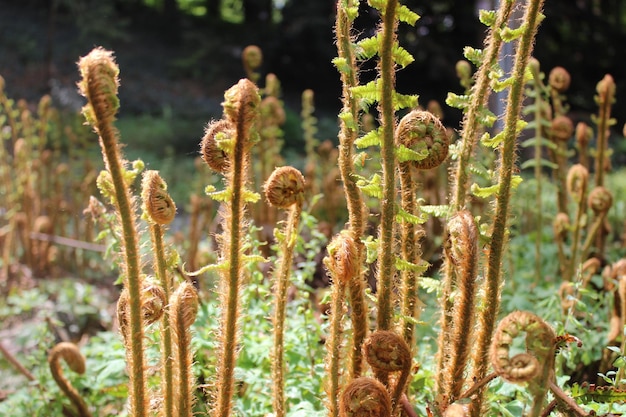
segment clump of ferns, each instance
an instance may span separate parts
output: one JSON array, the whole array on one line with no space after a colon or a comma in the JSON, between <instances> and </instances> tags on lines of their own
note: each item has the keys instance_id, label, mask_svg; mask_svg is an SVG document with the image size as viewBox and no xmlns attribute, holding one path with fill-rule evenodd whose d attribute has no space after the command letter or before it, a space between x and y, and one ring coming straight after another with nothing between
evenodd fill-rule
<instances>
[{"instance_id":1,"label":"clump of ferns","mask_svg":"<svg viewBox=\"0 0 626 417\"><path fill-rule=\"evenodd\" d=\"M485 377L488 367L488 353L499 309L500 291L502 284L502 258L507 237L511 192L522 179L516 174L516 139L525 124L520 118L524 83L537 27L543 16L541 12L543 4L541 0L526 1L523 17L514 29L508 26L514 5L513 1L502 2L498 11L481 12L481 20L490 28L483 52L466 48L466 57L478 66L470 96L449 95L448 103L464 109L464 121L458 145L453 147L452 154L456 161L451 207L454 214L468 208L467 193L468 189L476 196L482 198L493 198L493 212L484 223L482 217L477 227L486 248L484 255L478 262L485 266L482 296L478 302L483 306L478 313L476 323L464 323L463 328L475 328L474 338L475 347L467 363L471 365L471 371L467 372L468 381L480 381ZM490 126L496 118L485 108L490 91L509 91L501 131L494 134L486 132L479 138L482 145L497 152L497 165L491 173L491 185L482 187L475 184L469 187L472 160L478 137L484 126ZM451 310L452 304L444 294L442 305L442 337L444 341L439 347L439 372L446 368L452 354L446 353L447 345L444 340L453 340L454 326L447 327L455 313ZM498 67L497 63L502 43L514 41L516 45L513 68L511 74L506 74ZM437 392L441 407L445 409L456 398L446 398L452 390L451 385L457 381L438 383ZM479 388L470 405L470 415L475 416L481 415L484 390ZM458 272L448 266L444 270L444 288L454 288ZM453 257L446 265L455 266ZM463 317L467 321L473 317Z\"/></svg>"},{"instance_id":2,"label":"clump of ferns","mask_svg":"<svg viewBox=\"0 0 626 417\"><path fill-rule=\"evenodd\" d=\"M73 144L76 135L69 126L63 133L54 128L53 120L59 116L52 106L50 96L43 96L39 101L36 112L32 112L26 100L14 101L5 96L4 81L0 78L0 111L3 115L2 144L0 148L0 184L7 190L5 206L11 208L2 214L10 228L6 232L8 244L3 248L3 268L8 274L14 261L19 260L30 268L35 276L44 276L54 273L53 266L70 267L78 264L76 251L73 247L56 245L52 242L54 234L85 241L91 240L89 227L82 224L79 213L95 183L95 169L88 163L82 163L80 175L68 175L75 164L76 156L84 157L85 145L79 143L70 153L68 162L61 162L60 135L66 135ZM81 246L73 242L73 246Z\"/></svg>"},{"instance_id":3,"label":"clump of ferns","mask_svg":"<svg viewBox=\"0 0 626 417\"><path fill-rule=\"evenodd\" d=\"M81 93L87 97L88 103L83 109L83 113L98 135L106 168L99 176L97 182L101 193L115 206L117 215L116 229L121 236L123 289L117 307L117 316L126 351L129 380L129 413L133 416L145 416L151 412L150 400L151 394L147 388L145 341L146 327L161 319L162 341L163 392L159 394L163 401L155 404L163 404L163 416L182 415L191 416L193 381L191 374L192 359L189 328L195 319L197 308L197 292L190 283L184 282L174 291L169 271L176 258L171 256L167 259L163 243L163 229L175 216L176 208L167 191L166 184L154 170L145 172L142 184L144 214L150 225L150 232L154 256L154 268L158 282L154 282L144 276L139 248L139 236L134 197L130 186L144 166L141 161L135 161L132 170L126 168L127 164L121 157L118 132L113 123L119 104L117 93L119 70L111 52L100 48L96 48L78 62L82 79L79 85ZM95 204L91 211L96 211Z\"/></svg>"},{"instance_id":4,"label":"clump of ferns","mask_svg":"<svg viewBox=\"0 0 626 417\"><path fill-rule=\"evenodd\" d=\"M326 262L332 282L331 324L326 365L329 380L326 385L330 415L358 415L341 410L338 393L348 381L357 381L365 371L363 355L368 356L365 341L369 322L363 298L364 260L372 262L377 258L376 330L369 339L382 332L392 333L406 348L408 359L403 364L406 373L396 379L388 377L392 369L375 371L376 376L387 390L393 409L397 406L410 372L415 323L419 312L417 296L418 277L428 268L420 256L421 225L426 217L420 213L418 200L415 196L418 186L414 179L414 169L429 169L440 165L446 159L449 139L441 122L431 113L421 110L409 111L398 124L396 117L398 110L417 106L417 97L395 92L396 65L404 67L414 60L398 43L396 33L398 21L414 24L418 16L396 1L370 3L380 14L383 23L375 36L355 42L350 29L359 9L352 1L338 2L336 28L338 55L334 62L341 75L343 87L343 107L340 117L339 165L348 204L349 218L347 228L338 234L329 245ZM343 318L346 297L350 300L352 332L349 349L349 372L340 372ZM364 238L366 229L366 197L379 202L381 209L377 238ZM359 84L358 61L378 57L378 79L363 85ZM359 138L360 112L378 103L379 125ZM355 173L355 163L365 160L370 153L378 158L382 172L366 177ZM399 270L402 282L398 285L393 278ZM397 203L397 187L399 183L402 202ZM365 151L354 156L354 147ZM372 150L380 147L380 156ZM396 240L401 241L401 247L396 247ZM395 307L401 305L399 315Z\"/></svg>"},{"instance_id":5,"label":"clump of ferns","mask_svg":"<svg viewBox=\"0 0 626 417\"><path fill-rule=\"evenodd\" d=\"M201 153L204 160L213 170L224 177L225 189L218 191L212 186L207 187L207 193L213 198L221 203L220 213L223 231L218 238L219 252L218 264L209 265L192 274L196 275L207 270L214 270L220 274L220 290L223 308L219 334L220 341L215 401L212 407L212 414L216 416L230 416L235 385L234 374L237 351L241 302L240 297L241 288L246 278L245 266L259 258L245 254L249 245L247 211L247 204L260 200L260 195L248 189L250 157L253 146L258 142L259 136L256 130L261 100L258 89L250 80L243 79L225 92L223 105L224 111L223 118L212 122L208 125L201 143Z\"/></svg>"}]
</instances>

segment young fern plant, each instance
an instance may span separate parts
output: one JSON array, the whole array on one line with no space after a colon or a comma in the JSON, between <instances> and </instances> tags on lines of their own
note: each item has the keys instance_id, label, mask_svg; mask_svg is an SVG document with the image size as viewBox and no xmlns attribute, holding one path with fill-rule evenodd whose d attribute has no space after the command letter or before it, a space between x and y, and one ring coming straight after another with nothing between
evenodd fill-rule
<instances>
[{"instance_id":1,"label":"young fern plant","mask_svg":"<svg viewBox=\"0 0 626 417\"><path fill-rule=\"evenodd\" d=\"M207 266L191 274L196 275L211 269L216 270L221 274L220 289L222 298L223 314L220 325L220 344L216 401L211 413L216 417L229 417L232 413L232 400L234 393L234 374L238 341L240 302L240 289L244 276L244 265L252 259L243 252L247 242L246 204L260 200L260 196L247 188L250 152L259 137L254 128L257 121L260 101L258 89L250 80L243 79L225 92L223 105L224 111L224 119L210 123L201 142L201 154L206 163L215 171L225 176L226 188L218 192L212 186L207 187L207 193L222 204L223 231L219 239L220 251L219 264Z\"/></svg>"},{"instance_id":2,"label":"young fern plant","mask_svg":"<svg viewBox=\"0 0 626 417\"><path fill-rule=\"evenodd\" d=\"M358 182L363 193L380 199L380 223L376 244L378 253L377 278L377 329L382 330L392 329L394 316L392 296L393 278L396 271L395 260L395 250L396 182L397 157L395 143L396 111L404 108L417 106L417 96L399 94L395 90L395 77L396 65L404 67L414 60L408 52L398 44L396 29L399 21L413 25L419 17L405 6L400 6L398 1L373 1L369 3L381 14L382 22L378 33L372 37L361 40L356 44L357 58L368 59L378 55L378 75L377 79L365 85L350 88L350 93L366 107L378 102L380 128L371 131L354 142L356 146L361 149L379 145L382 175L376 174L369 179L361 178ZM426 158L426 153L412 152L405 147L398 151L403 153L407 160L412 159L418 160ZM341 120L352 126L357 118L353 113L342 112Z\"/></svg>"},{"instance_id":3,"label":"young fern plant","mask_svg":"<svg viewBox=\"0 0 626 417\"><path fill-rule=\"evenodd\" d=\"M528 64L532 77L529 81L526 95L532 102L524 107L522 113L527 116L532 114L532 120L528 122L526 129L532 131L532 136L520 144L522 148L533 148L534 158L523 162L520 166L521 171L533 167L536 193L535 208L535 226L536 230L535 241L535 279L539 280L542 276L541 260L542 256L541 248L544 219L542 195L543 168L556 169L557 165L543 157L544 148L551 149L555 148L554 142L548 140L546 133L550 127L549 118L551 111L549 103L549 90L543 81L544 75L540 70L540 62L532 57Z\"/></svg>"},{"instance_id":4,"label":"young fern plant","mask_svg":"<svg viewBox=\"0 0 626 417\"><path fill-rule=\"evenodd\" d=\"M128 298L128 308L124 317L128 322L128 334L133 337L125 337L127 351L130 383L129 388L130 416L141 417L147 416L149 405L146 383L144 349L144 329L142 305L143 278L141 274L134 202L129 190L120 153L118 141L119 134L113 123L120 104L117 95L119 82L118 78L119 70L111 52L101 48L95 48L86 56L81 58L78 64L82 78L79 84L80 92L88 99L88 103L83 109L83 114L99 136L102 152L110 182L110 188L122 227L124 263L124 285Z\"/></svg>"},{"instance_id":5,"label":"young fern plant","mask_svg":"<svg viewBox=\"0 0 626 417\"><path fill-rule=\"evenodd\" d=\"M473 151L480 122L491 122L495 119L484 107L490 89L497 91L508 89L508 98L503 123L503 130L492 137L487 132L482 136L481 143L489 148L497 149L499 158L496 174L496 183L488 188L471 187L475 193L484 198L495 194L495 211L491 220L488 248L485 262L486 268L483 307L478 318L478 331L476 335L476 344L471 361L473 365L469 380L480 381L485 377L488 365L487 356L499 308L500 289L502 280L502 256L507 236L508 217L510 208L510 197L512 190L521 179L514 175L516 138L525 124L519 120L527 67L538 25L542 17L543 0L531 0L526 2L523 19L515 30L507 26L514 1L503 1L498 12L481 12L481 20L490 26L490 33L487 38L487 50L483 53L465 53L480 64L471 98L461 98L450 95L448 102L467 108L462 132L452 200L453 210L459 210L465 206L468 177L468 164ZM517 41L512 73L504 75L497 65L498 52L503 41ZM479 390L470 407L472 416L478 416L482 414L483 390Z\"/></svg>"},{"instance_id":6,"label":"young fern plant","mask_svg":"<svg viewBox=\"0 0 626 417\"><path fill-rule=\"evenodd\" d=\"M295 246L297 242L298 230L305 194L305 179L299 170L289 166L275 169L264 185L264 193L269 204L275 207L288 210L288 217L283 230L277 233L280 244L280 257L275 275L274 287L276 300L273 320L274 328L274 340L272 354L273 409L276 417L284 417L286 413L286 402L284 392L285 379L284 346L284 329L287 300L287 294L292 266Z\"/></svg>"}]
</instances>

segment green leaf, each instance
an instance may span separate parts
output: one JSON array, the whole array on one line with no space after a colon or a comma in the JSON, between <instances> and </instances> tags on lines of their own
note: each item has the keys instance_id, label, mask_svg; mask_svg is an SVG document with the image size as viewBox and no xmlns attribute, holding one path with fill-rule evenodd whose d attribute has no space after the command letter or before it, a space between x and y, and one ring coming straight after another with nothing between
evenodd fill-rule
<instances>
[{"instance_id":1,"label":"green leaf","mask_svg":"<svg viewBox=\"0 0 626 417\"><path fill-rule=\"evenodd\" d=\"M368 236L366 240L362 241L366 249L366 263L370 264L376 261L378 257L378 240L373 238L372 236Z\"/></svg>"},{"instance_id":2,"label":"green leaf","mask_svg":"<svg viewBox=\"0 0 626 417\"><path fill-rule=\"evenodd\" d=\"M505 42L510 42L521 37L524 32L525 32L527 28L527 24L525 23L516 28L517 29L512 29L508 27L503 28L500 32L500 35Z\"/></svg>"},{"instance_id":3,"label":"green leaf","mask_svg":"<svg viewBox=\"0 0 626 417\"><path fill-rule=\"evenodd\" d=\"M347 111L345 111L340 113L338 117L339 117L341 121L343 121L347 128L351 130L357 130L357 124L354 116L351 112Z\"/></svg>"},{"instance_id":4,"label":"green leaf","mask_svg":"<svg viewBox=\"0 0 626 417\"><path fill-rule=\"evenodd\" d=\"M520 169L534 168L537 164L537 162L535 159L531 159L526 161L520 165ZM552 169L557 169L558 165L547 160L541 158L540 163L541 167L546 167Z\"/></svg>"},{"instance_id":5,"label":"green leaf","mask_svg":"<svg viewBox=\"0 0 626 417\"><path fill-rule=\"evenodd\" d=\"M358 43L357 41L355 53L358 59L365 60L371 58L377 54L379 49L379 39L378 35L377 35L360 40Z\"/></svg>"},{"instance_id":6,"label":"green leaf","mask_svg":"<svg viewBox=\"0 0 626 417\"><path fill-rule=\"evenodd\" d=\"M219 191L217 191L215 187L211 185L208 185L205 189L205 193L215 201L224 202L229 201L232 197L232 195L229 188Z\"/></svg>"},{"instance_id":7,"label":"green leaf","mask_svg":"<svg viewBox=\"0 0 626 417\"><path fill-rule=\"evenodd\" d=\"M363 136L355 140L355 145L358 149L362 149L367 148L373 146L380 146L380 135L378 129L373 129L367 133Z\"/></svg>"},{"instance_id":8,"label":"green leaf","mask_svg":"<svg viewBox=\"0 0 626 417\"><path fill-rule=\"evenodd\" d=\"M414 26L416 22L420 17L418 14L410 10L407 6L403 5L398 9L398 13L397 13L399 21L404 22L412 26Z\"/></svg>"},{"instance_id":9,"label":"green leaf","mask_svg":"<svg viewBox=\"0 0 626 417\"><path fill-rule=\"evenodd\" d=\"M411 161L420 161L428 157L428 150L425 143L421 142L419 143L423 145L423 149L415 150L408 148L404 145L400 145L395 148L395 152L397 160L401 163Z\"/></svg>"},{"instance_id":10,"label":"green leaf","mask_svg":"<svg viewBox=\"0 0 626 417\"><path fill-rule=\"evenodd\" d=\"M478 67L480 66L483 60L484 54L482 50L480 49L474 48L467 46L466 46L463 51L464 56L471 62Z\"/></svg>"},{"instance_id":11,"label":"green leaf","mask_svg":"<svg viewBox=\"0 0 626 417\"><path fill-rule=\"evenodd\" d=\"M420 207L421 212L425 213L438 218L445 218L451 216L452 212L452 207L449 205L424 205Z\"/></svg>"},{"instance_id":12,"label":"green leaf","mask_svg":"<svg viewBox=\"0 0 626 417\"><path fill-rule=\"evenodd\" d=\"M447 96L445 101L448 106L462 110L469 108L470 99L470 95L460 95L453 93L449 92Z\"/></svg>"},{"instance_id":13,"label":"green leaf","mask_svg":"<svg viewBox=\"0 0 626 417\"><path fill-rule=\"evenodd\" d=\"M345 58L341 57L337 57L332 60L332 64L333 63L340 73L346 74L350 74L352 70L348 62Z\"/></svg>"},{"instance_id":14,"label":"green leaf","mask_svg":"<svg viewBox=\"0 0 626 417\"><path fill-rule=\"evenodd\" d=\"M418 264L412 263L395 256L395 266L397 270L404 271L410 271L420 275L427 271L430 265L429 263L423 260Z\"/></svg>"},{"instance_id":15,"label":"green leaf","mask_svg":"<svg viewBox=\"0 0 626 417\"><path fill-rule=\"evenodd\" d=\"M394 91L393 96L394 110L398 110L406 108L412 108L417 107L418 103L418 95L405 95L398 93Z\"/></svg>"},{"instance_id":16,"label":"green leaf","mask_svg":"<svg viewBox=\"0 0 626 417\"><path fill-rule=\"evenodd\" d=\"M393 48L392 53L393 58L395 62L403 68L412 63L415 59L407 50L396 44Z\"/></svg>"},{"instance_id":17,"label":"green leaf","mask_svg":"<svg viewBox=\"0 0 626 417\"><path fill-rule=\"evenodd\" d=\"M482 8L479 12L479 19L481 23L488 27L492 27L495 23L496 21L497 15L495 10L482 10Z\"/></svg>"},{"instance_id":18,"label":"green leaf","mask_svg":"<svg viewBox=\"0 0 626 417\"><path fill-rule=\"evenodd\" d=\"M442 286L442 283L438 280L428 277L422 277L419 281L419 286L424 289L428 293L439 292Z\"/></svg>"},{"instance_id":19,"label":"green leaf","mask_svg":"<svg viewBox=\"0 0 626 417\"><path fill-rule=\"evenodd\" d=\"M362 108L367 109L370 105L374 103L379 99L379 95L376 81L371 81L365 85L355 86L350 89L355 99L359 100Z\"/></svg>"},{"instance_id":20,"label":"green leaf","mask_svg":"<svg viewBox=\"0 0 626 417\"><path fill-rule=\"evenodd\" d=\"M242 194L243 194L242 197L245 202L251 203L255 203L259 201L261 197L260 194L257 193L247 189L245 189Z\"/></svg>"},{"instance_id":21,"label":"green leaf","mask_svg":"<svg viewBox=\"0 0 626 417\"><path fill-rule=\"evenodd\" d=\"M357 185L361 190L366 195L380 199L382 199L382 182L381 178L379 174L374 174L370 180L362 178L357 181Z\"/></svg>"},{"instance_id":22,"label":"green leaf","mask_svg":"<svg viewBox=\"0 0 626 417\"><path fill-rule=\"evenodd\" d=\"M354 21L358 16L359 12L359 10L358 6L354 6L350 7L345 7L344 9L348 18L350 21Z\"/></svg>"},{"instance_id":23,"label":"green leaf","mask_svg":"<svg viewBox=\"0 0 626 417\"><path fill-rule=\"evenodd\" d=\"M419 215L415 215L410 213L406 211L400 207L396 207L396 222L405 222L413 224L424 224L428 219L424 212Z\"/></svg>"},{"instance_id":24,"label":"green leaf","mask_svg":"<svg viewBox=\"0 0 626 417\"><path fill-rule=\"evenodd\" d=\"M487 198L491 196L496 194L499 191L500 185L498 184L486 187L481 187L477 185L479 184L474 183L470 188L470 190L474 196L481 198Z\"/></svg>"}]
</instances>

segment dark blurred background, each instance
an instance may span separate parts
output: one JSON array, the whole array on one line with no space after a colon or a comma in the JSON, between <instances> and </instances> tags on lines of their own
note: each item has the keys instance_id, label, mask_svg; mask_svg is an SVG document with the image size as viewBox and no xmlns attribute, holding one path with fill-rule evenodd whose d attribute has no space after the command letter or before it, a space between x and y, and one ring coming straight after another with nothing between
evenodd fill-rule
<instances>
[{"instance_id":1,"label":"dark blurred background","mask_svg":"<svg viewBox=\"0 0 626 417\"><path fill-rule=\"evenodd\" d=\"M262 48L264 57L261 73L275 72L282 84L283 96L294 126L286 126L286 147L298 146L297 117L301 92L309 87L315 91L317 112L321 125L321 133L332 137L340 96L339 76L330 61L336 56L333 33L335 0L0 0L0 73L5 79L9 97L36 100L43 94L51 93L57 104L71 108L79 108L83 100L74 93L78 77L75 62L97 44L114 51L121 68L122 118L140 115L208 121L211 117L219 117L222 92L244 75L239 54L246 45L255 44ZM546 18L540 28L534 52L545 72L558 65L568 68L573 78L568 98L574 118L583 119L595 111L594 95L596 83L607 73L613 74L618 87L614 113L620 133L626 114L623 60L626 41L626 0L546 0ZM448 91L461 92L454 68L465 46L481 47L485 27L478 22L477 9L497 7L496 1L445 0L431 1L408 0L401 2L422 16L414 28L402 23L399 28L400 44L412 53L416 61L397 75L398 90L403 93L418 93L422 104L432 100L444 101ZM360 36L372 35L379 18L365 3L355 26ZM179 146L184 152L197 145L197 134L192 141L181 131ZM460 113L443 105L448 125L457 126ZM365 79L375 76L374 66L366 63L361 76Z\"/></svg>"}]
</instances>

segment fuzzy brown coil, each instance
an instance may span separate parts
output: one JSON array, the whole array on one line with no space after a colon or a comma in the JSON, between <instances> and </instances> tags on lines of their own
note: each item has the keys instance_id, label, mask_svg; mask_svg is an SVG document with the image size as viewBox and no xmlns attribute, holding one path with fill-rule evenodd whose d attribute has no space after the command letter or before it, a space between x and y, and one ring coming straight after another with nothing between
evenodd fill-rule
<instances>
[{"instance_id":1,"label":"fuzzy brown coil","mask_svg":"<svg viewBox=\"0 0 626 417\"><path fill-rule=\"evenodd\" d=\"M411 366L411 354L410 349L403 338L399 335L392 331L379 330L371 334L365 342L363 346L365 358L372 368L379 371L390 372L395 372L405 370Z\"/></svg>"},{"instance_id":2,"label":"fuzzy brown coil","mask_svg":"<svg viewBox=\"0 0 626 417\"><path fill-rule=\"evenodd\" d=\"M568 71L564 67L557 66L550 71L549 77L548 81L550 86L555 90L560 93L567 91L570 85L571 77Z\"/></svg>"},{"instance_id":3,"label":"fuzzy brown coil","mask_svg":"<svg viewBox=\"0 0 626 417\"><path fill-rule=\"evenodd\" d=\"M142 196L144 211L152 222L161 225L166 225L172 222L176 214L176 205L170 196L167 191L167 186L157 171L149 170L144 173L142 181Z\"/></svg>"},{"instance_id":4,"label":"fuzzy brown coil","mask_svg":"<svg viewBox=\"0 0 626 417\"><path fill-rule=\"evenodd\" d=\"M201 141L201 157L213 171L223 174L227 172L229 167L229 159L228 155L219 143L233 138L235 134L234 127L232 123L226 120L218 120L210 123L205 130L205 133Z\"/></svg>"},{"instance_id":5,"label":"fuzzy brown coil","mask_svg":"<svg viewBox=\"0 0 626 417\"><path fill-rule=\"evenodd\" d=\"M48 362L51 373L56 382L61 389L77 408L79 417L90 417L91 415L85 402L78 392L69 382L63 374L60 362L63 358L71 370L79 374L84 374L86 370L86 366L85 359L75 344L66 342L61 342L52 348L48 355Z\"/></svg>"},{"instance_id":6,"label":"fuzzy brown coil","mask_svg":"<svg viewBox=\"0 0 626 417\"><path fill-rule=\"evenodd\" d=\"M547 356L554 349L555 333L541 318L529 312L517 311L506 316L497 326L492 342L490 355L493 368L498 375L509 382L520 383L529 381L537 377L548 360ZM522 332L526 332L526 344L527 352L518 354L510 358L509 353L515 338L519 336Z\"/></svg>"},{"instance_id":7,"label":"fuzzy brown coil","mask_svg":"<svg viewBox=\"0 0 626 417\"><path fill-rule=\"evenodd\" d=\"M167 303L164 290L159 285L147 285L142 292L142 309L144 324L149 325L159 320L162 316L164 312L164 309Z\"/></svg>"},{"instance_id":8,"label":"fuzzy brown coil","mask_svg":"<svg viewBox=\"0 0 626 417\"><path fill-rule=\"evenodd\" d=\"M555 217L553 224L553 229L556 237L563 240L566 238L570 225L570 221L569 217L566 213L560 212Z\"/></svg>"},{"instance_id":9,"label":"fuzzy brown coil","mask_svg":"<svg viewBox=\"0 0 626 417\"><path fill-rule=\"evenodd\" d=\"M551 134L552 138L558 141L566 142L572 137L574 130L573 123L569 117L560 115L554 118L551 124Z\"/></svg>"},{"instance_id":10,"label":"fuzzy brown coil","mask_svg":"<svg viewBox=\"0 0 626 417\"><path fill-rule=\"evenodd\" d=\"M593 210L596 215L601 214L606 214L611 207L613 203L613 197L611 192L605 187L600 186L593 188L589 194L588 201L589 207Z\"/></svg>"},{"instance_id":11,"label":"fuzzy brown coil","mask_svg":"<svg viewBox=\"0 0 626 417\"><path fill-rule=\"evenodd\" d=\"M346 284L356 275L359 268L358 249L356 243L348 231L343 231L332 239L327 247L328 255L325 259L325 263L330 272L333 279L336 279Z\"/></svg>"},{"instance_id":12,"label":"fuzzy brown coil","mask_svg":"<svg viewBox=\"0 0 626 417\"><path fill-rule=\"evenodd\" d=\"M586 167L580 164L576 164L569 169L566 181L567 190L570 195L574 198L576 202L580 202L584 197L587 190L589 173Z\"/></svg>"},{"instance_id":13,"label":"fuzzy brown coil","mask_svg":"<svg viewBox=\"0 0 626 417\"><path fill-rule=\"evenodd\" d=\"M112 123L119 108L119 100L117 96L119 83L118 77L119 73L119 68L115 62L113 57L113 53L102 48L95 48L86 56L81 58L78 64L82 80L78 85L81 94L85 96L89 102L85 107L83 111L88 121L95 126L95 115L98 115L98 119Z\"/></svg>"},{"instance_id":14,"label":"fuzzy brown coil","mask_svg":"<svg viewBox=\"0 0 626 417\"><path fill-rule=\"evenodd\" d=\"M242 52L242 62L246 71L253 71L261 66L263 58L262 50L258 46L254 45L248 45Z\"/></svg>"},{"instance_id":15,"label":"fuzzy brown coil","mask_svg":"<svg viewBox=\"0 0 626 417\"><path fill-rule=\"evenodd\" d=\"M425 147L428 152L428 157L418 161L413 161L413 165L418 169L425 170L437 167L444 162L448 154L449 144L450 140L447 131L439 119L430 112L421 110L413 110L401 119L396 129L395 133L396 143L404 146L415 151L421 151Z\"/></svg>"},{"instance_id":16,"label":"fuzzy brown coil","mask_svg":"<svg viewBox=\"0 0 626 417\"><path fill-rule=\"evenodd\" d=\"M245 142L246 147L251 147L254 143L249 136L250 131L256 120L261 100L256 85L248 79L241 79L237 84L227 90L224 94L224 101L222 104L226 119L236 126L237 136L247 141Z\"/></svg>"},{"instance_id":17,"label":"fuzzy brown coil","mask_svg":"<svg viewBox=\"0 0 626 417\"><path fill-rule=\"evenodd\" d=\"M347 385L340 397L339 402L339 417L390 417L392 410L391 399L384 385L375 379L365 377L361 377L353 380Z\"/></svg>"},{"instance_id":18,"label":"fuzzy brown coil","mask_svg":"<svg viewBox=\"0 0 626 417\"><path fill-rule=\"evenodd\" d=\"M593 131L587 124L583 122L579 122L576 126L575 131L575 136L578 146L583 148L587 146L591 139L593 135Z\"/></svg>"},{"instance_id":19,"label":"fuzzy brown coil","mask_svg":"<svg viewBox=\"0 0 626 417\"><path fill-rule=\"evenodd\" d=\"M170 309L177 318L182 323L183 327L188 329L196 320L198 309L198 295L193 285L187 282L183 282L177 289L172 296L172 303ZM175 332L179 330L175 328Z\"/></svg>"},{"instance_id":20,"label":"fuzzy brown coil","mask_svg":"<svg viewBox=\"0 0 626 417\"><path fill-rule=\"evenodd\" d=\"M302 204L304 200L305 186L305 180L300 171L295 168L288 166L275 169L265 183L263 187L267 201L273 206L281 208L287 208L295 204Z\"/></svg>"},{"instance_id":21,"label":"fuzzy brown coil","mask_svg":"<svg viewBox=\"0 0 626 417\"><path fill-rule=\"evenodd\" d=\"M286 116L284 108L279 99L273 96L268 96L261 101L260 108L261 117L264 125L283 125L286 120Z\"/></svg>"}]
</instances>

